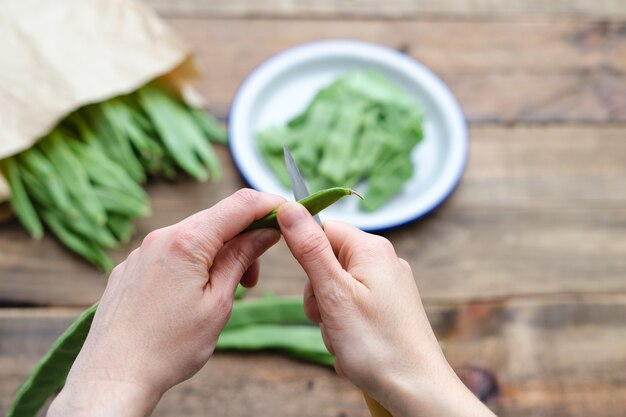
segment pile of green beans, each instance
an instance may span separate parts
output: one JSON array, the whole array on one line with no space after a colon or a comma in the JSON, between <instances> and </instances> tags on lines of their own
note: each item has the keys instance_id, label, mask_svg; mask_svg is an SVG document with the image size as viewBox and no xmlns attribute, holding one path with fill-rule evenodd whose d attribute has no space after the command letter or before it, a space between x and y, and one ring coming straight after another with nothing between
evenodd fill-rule
<instances>
[{"instance_id":1,"label":"pile of green beans","mask_svg":"<svg viewBox=\"0 0 626 417\"><path fill-rule=\"evenodd\" d=\"M259 132L257 138L259 148L266 162L283 184L289 187L289 180L283 160L283 144L287 144L303 175L310 180L309 185L312 191L339 186L354 187L363 181L365 187L364 198L360 203L360 209L371 212L378 209L401 191L404 185L414 175L414 166L411 157L414 148L423 139L422 114L412 99L398 86L378 73L371 71L356 71L345 74L328 86L320 90L302 113L289 121L285 126L273 126Z\"/></svg>"},{"instance_id":2,"label":"pile of green beans","mask_svg":"<svg viewBox=\"0 0 626 417\"><path fill-rule=\"evenodd\" d=\"M220 336L216 346L216 350L237 350L246 351L274 349L301 360L326 366L331 366L335 358L326 350L319 327L310 322L304 313L303 298L287 298L267 296L259 299L234 301L231 317ZM86 338L98 306L96 303L85 311L54 343L48 352L39 362L15 395L14 401L6 417L34 417L49 398L62 388L70 369ZM243 290L239 289L238 296L243 295Z\"/></svg>"},{"instance_id":3,"label":"pile of green beans","mask_svg":"<svg viewBox=\"0 0 626 417\"><path fill-rule=\"evenodd\" d=\"M134 93L83 107L72 113L33 147L17 155L0 161L0 169L7 179L11 189L11 204L13 212L33 238L40 239L44 233L44 225L68 248L104 271L110 271L113 263L105 251L128 241L133 234L133 220L150 215L149 199L141 186L151 174L174 179L179 169L201 181L209 179L216 180L220 177L220 166L210 142L226 143L226 133L214 118L201 110L189 107L181 100L155 84L148 84Z\"/></svg>"}]
</instances>

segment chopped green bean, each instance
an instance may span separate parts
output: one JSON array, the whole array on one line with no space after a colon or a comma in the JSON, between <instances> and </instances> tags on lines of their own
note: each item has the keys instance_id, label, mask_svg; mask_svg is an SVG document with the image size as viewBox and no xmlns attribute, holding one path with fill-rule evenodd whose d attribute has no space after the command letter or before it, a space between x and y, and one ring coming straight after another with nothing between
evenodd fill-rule
<instances>
[{"instance_id":1,"label":"chopped green bean","mask_svg":"<svg viewBox=\"0 0 626 417\"><path fill-rule=\"evenodd\" d=\"M401 191L404 185L412 176L412 167L399 169L398 163L413 165L410 155L415 147L423 139L422 116L413 99L397 85L374 71L352 71L341 76L331 84L319 90L304 111L292 119L284 126L270 126L256 134L258 146L268 166L285 186L289 186L284 165L281 160L283 143L288 146L304 177L308 179L312 191L336 186L355 187L362 181L367 188L365 192L366 200L358 206L365 211L376 210ZM394 169L382 168L393 159ZM381 186L386 181L391 183L391 187ZM399 155L405 156L396 160Z\"/></svg>"}]
</instances>

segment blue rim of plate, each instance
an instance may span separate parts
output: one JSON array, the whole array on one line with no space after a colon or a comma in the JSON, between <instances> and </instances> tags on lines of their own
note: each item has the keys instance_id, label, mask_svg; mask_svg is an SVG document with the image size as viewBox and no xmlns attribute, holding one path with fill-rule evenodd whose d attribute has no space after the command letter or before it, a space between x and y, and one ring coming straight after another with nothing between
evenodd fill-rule
<instances>
[{"instance_id":1,"label":"blue rim of plate","mask_svg":"<svg viewBox=\"0 0 626 417\"><path fill-rule=\"evenodd\" d=\"M306 42L286 49L266 59L256 66L242 81L234 97L229 110L228 120L229 151L238 171L246 183L254 189L258 189L242 168L242 164L233 148L231 140L233 125L233 116L238 108L243 94L259 72L270 66L276 61L295 53L310 49L337 44L348 46L353 45L359 47L365 47L392 55L431 77L431 81L435 82L446 99L462 122L459 127L461 136L464 141L465 151L462 156L462 160L457 167L454 180L450 182L441 196L427 207L410 218L383 226L363 229L369 232L382 232L394 229L412 223L429 215L438 209L454 192L458 187L466 168L469 155L469 143L468 124L461 107L456 98L443 80L427 67L408 55L383 45L364 41L349 39L329 39L325 40Z\"/></svg>"}]
</instances>

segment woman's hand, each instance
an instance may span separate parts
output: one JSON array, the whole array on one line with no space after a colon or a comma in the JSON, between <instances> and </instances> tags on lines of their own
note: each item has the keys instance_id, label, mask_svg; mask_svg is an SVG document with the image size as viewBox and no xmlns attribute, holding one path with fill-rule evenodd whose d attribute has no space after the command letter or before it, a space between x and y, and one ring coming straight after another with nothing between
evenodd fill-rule
<instances>
[{"instance_id":1,"label":"woman's hand","mask_svg":"<svg viewBox=\"0 0 626 417\"><path fill-rule=\"evenodd\" d=\"M381 237L365 233L344 223L326 221L323 231L300 204L286 203L278 208L278 221L283 235L290 249L309 277L304 296L305 310L310 319L320 323L323 337L328 350L336 355L335 366L338 373L345 376L387 408L394 417L444 415L493 415L459 381L444 357L425 314L410 266L397 256L391 242Z\"/></svg>"},{"instance_id":2,"label":"woman's hand","mask_svg":"<svg viewBox=\"0 0 626 417\"><path fill-rule=\"evenodd\" d=\"M112 272L86 341L70 372L66 385L50 408L49 416L142 416L150 413L163 393L176 384L194 375L207 361L212 354L219 335L230 316L234 292L239 281L246 286L254 286L258 277L258 257L279 240L280 236L277 230L262 229L239 235L254 220L264 216L283 202L282 198L245 189L237 192L209 209L198 213L172 226L157 230L147 235L141 246Z\"/></svg>"}]
</instances>

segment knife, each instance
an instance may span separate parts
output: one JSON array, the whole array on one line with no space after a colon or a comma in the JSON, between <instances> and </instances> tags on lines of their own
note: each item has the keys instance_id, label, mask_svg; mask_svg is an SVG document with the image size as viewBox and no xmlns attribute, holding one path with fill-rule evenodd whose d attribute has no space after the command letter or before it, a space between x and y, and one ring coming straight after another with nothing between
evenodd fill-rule
<instances>
[{"instance_id":1,"label":"knife","mask_svg":"<svg viewBox=\"0 0 626 417\"><path fill-rule=\"evenodd\" d=\"M284 153L284 157L288 175L290 180L292 191L296 201L298 201L306 197L310 194L302 175L286 144L284 144L283 147ZM321 224L321 220L318 214L313 217L320 226Z\"/></svg>"},{"instance_id":2,"label":"knife","mask_svg":"<svg viewBox=\"0 0 626 417\"><path fill-rule=\"evenodd\" d=\"M283 145L285 162L294 197L298 201L306 197L310 194L302 175L286 144ZM382 406L375 400L365 393L363 393L368 408L372 417L392 417L392 415ZM321 225L321 221L318 215L313 216L319 225Z\"/></svg>"}]
</instances>

